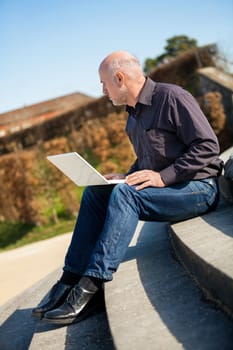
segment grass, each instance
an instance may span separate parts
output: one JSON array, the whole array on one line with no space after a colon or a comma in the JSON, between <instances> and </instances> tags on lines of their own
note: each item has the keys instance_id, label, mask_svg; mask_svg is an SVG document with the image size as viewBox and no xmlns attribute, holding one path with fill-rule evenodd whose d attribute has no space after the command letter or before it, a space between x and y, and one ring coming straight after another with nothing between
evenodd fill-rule
<instances>
[{"instance_id":1,"label":"grass","mask_svg":"<svg viewBox=\"0 0 233 350\"><path fill-rule=\"evenodd\" d=\"M44 226L37 227L29 224L21 223L0 223L0 252L20 247L25 245L31 243L39 241L53 237L65 233L70 232L73 230L75 222L75 218L67 220L62 219L56 224Z\"/></svg>"}]
</instances>

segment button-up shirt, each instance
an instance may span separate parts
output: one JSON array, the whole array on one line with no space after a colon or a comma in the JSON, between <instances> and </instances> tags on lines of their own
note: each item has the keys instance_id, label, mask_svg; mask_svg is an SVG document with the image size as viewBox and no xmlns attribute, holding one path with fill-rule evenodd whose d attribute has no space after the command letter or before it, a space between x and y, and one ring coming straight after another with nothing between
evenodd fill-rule
<instances>
[{"instance_id":1,"label":"button-up shirt","mask_svg":"<svg viewBox=\"0 0 233 350\"><path fill-rule=\"evenodd\" d=\"M222 161L218 158L219 152L219 146L217 138L212 129L207 119L201 110L197 102L191 94L182 88L176 85L163 83L157 83L147 78L135 108L127 106L128 118L126 127L126 131L133 146L137 157L135 162L128 173L131 173L137 170L150 169L160 173L162 179L165 185L169 185L186 181L218 176L221 172L222 166Z\"/></svg>"}]
</instances>

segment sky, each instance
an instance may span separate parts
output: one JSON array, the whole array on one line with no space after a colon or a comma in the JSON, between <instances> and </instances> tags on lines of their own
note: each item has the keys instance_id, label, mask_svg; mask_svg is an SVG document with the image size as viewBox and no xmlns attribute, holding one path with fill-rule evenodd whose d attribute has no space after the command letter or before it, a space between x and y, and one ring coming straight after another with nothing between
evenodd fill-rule
<instances>
[{"instance_id":1,"label":"sky","mask_svg":"<svg viewBox=\"0 0 233 350\"><path fill-rule=\"evenodd\" d=\"M166 45L166 40L176 35L186 35L197 40L199 46L215 43L219 46L220 53L233 62L233 0L197 0L193 1L181 0L172 1L140 0L44 0L0 0L0 113L30 105L39 102L76 92L82 93L95 97L102 96L102 87L99 80L98 69L100 62L110 53L117 50L126 50L135 55L143 65L147 58L153 58L163 53Z\"/></svg>"}]
</instances>

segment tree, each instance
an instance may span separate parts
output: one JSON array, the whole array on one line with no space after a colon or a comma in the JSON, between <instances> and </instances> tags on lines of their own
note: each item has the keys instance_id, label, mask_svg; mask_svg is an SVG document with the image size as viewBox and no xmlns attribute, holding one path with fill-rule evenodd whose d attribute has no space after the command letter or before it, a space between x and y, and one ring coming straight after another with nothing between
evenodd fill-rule
<instances>
[{"instance_id":1,"label":"tree","mask_svg":"<svg viewBox=\"0 0 233 350\"><path fill-rule=\"evenodd\" d=\"M167 44L165 47L165 48L167 55L173 57L178 55L191 48L196 47L197 47L197 43L196 39L191 39L184 35L180 35L182 36L175 36L169 39L167 39Z\"/></svg>"},{"instance_id":2,"label":"tree","mask_svg":"<svg viewBox=\"0 0 233 350\"><path fill-rule=\"evenodd\" d=\"M181 35L179 36L175 36L170 38L166 40L167 44L164 48L165 52L158 56L154 58L147 58L145 61L144 67L144 71L147 75L149 73L161 64L168 62L170 59L182 53L191 48L197 47L197 40L189 37L185 35Z\"/></svg>"}]
</instances>

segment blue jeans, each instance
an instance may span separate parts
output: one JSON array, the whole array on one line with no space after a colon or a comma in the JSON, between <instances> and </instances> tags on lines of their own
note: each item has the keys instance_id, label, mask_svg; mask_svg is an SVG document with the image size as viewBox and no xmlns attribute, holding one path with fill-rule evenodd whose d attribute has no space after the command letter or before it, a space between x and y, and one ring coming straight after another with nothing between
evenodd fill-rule
<instances>
[{"instance_id":1,"label":"blue jeans","mask_svg":"<svg viewBox=\"0 0 233 350\"><path fill-rule=\"evenodd\" d=\"M139 220L148 221L158 221L175 222L198 216L212 209L218 194L217 184L215 179L207 179L199 181L193 181L162 188L158 188L152 187L137 191L134 186L129 186L126 184L95 186L87 187L84 191L79 213L69 248L66 255L64 269L81 275L97 277L106 281L112 280L112 275L117 269L123 259L129 244L132 238Z\"/></svg>"}]
</instances>

